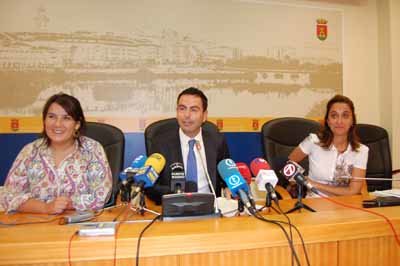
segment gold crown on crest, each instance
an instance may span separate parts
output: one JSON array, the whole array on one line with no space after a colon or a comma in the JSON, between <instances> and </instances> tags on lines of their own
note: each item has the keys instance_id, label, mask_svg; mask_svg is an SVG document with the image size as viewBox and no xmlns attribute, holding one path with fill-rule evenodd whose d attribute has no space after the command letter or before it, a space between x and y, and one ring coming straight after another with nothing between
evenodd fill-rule
<instances>
[{"instance_id":1,"label":"gold crown on crest","mask_svg":"<svg viewBox=\"0 0 400 266\"><path fill-rule=\"evenodd\" d=\"M320 18L316 20L317 24L326 24L329 22L327 20L323 18Z\"/></svg>"}]
</instances>

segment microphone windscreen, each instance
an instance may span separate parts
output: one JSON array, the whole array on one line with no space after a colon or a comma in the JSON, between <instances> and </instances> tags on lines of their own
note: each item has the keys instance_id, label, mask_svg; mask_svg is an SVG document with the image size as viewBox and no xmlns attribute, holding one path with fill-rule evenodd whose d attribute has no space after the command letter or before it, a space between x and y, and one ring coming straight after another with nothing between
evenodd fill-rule
<instances>
[{"instance_id":1,"label":"microphone windscreen","mask_svg":"<svg viewBox=\"0 0 400 266\"><path fill-rule=\"evenodd\" d=\"M172 163L169 167L171 171L170 187L172 192L176 193L180 193L185 192L185 181L186 183L184 168L183 164L180 162L174 162L176 163Z\"/></svg>"},{"instance_id":2,"label":"microphone windscreen","mask_svg":"<svg viewBox=\"0 0 400 266\"><path fill-rule=\"evenodd\" d=\"M151 166L154 170L155 172L159 174L161 172L165 165L166 161L164 156L159 153L154 153L150 155L145 162L144 166Z\"/></svg>"},{"instance_id":3,"label":"microphone windscreen","mask_svg":"<svg viewBox=\"0 0 400 266\"><path fill-rule=\"evenodd\" d=\"M131 166L133 169L138 169L144 166L145 163L147 159L147 156L143 155L140 155L138 156L132 161Z\"/></svg>"},{"instance_id":4,"label":"microphone windscreen","mask_svg":"<svg viewBox=\"0 0 400 266\"><path fill-rule=\"evenodd\" d=\"M235 163L232 159L225 159L221 161L218 164L217 168L219 173L224 180L227 186L231 192L233 197L234 197L238 196L238 192L241 190L248 192L248 186L246 182L240 173Z\"/></svg>"},{"instance_id":5,"label":"microphone windscreen","mask_svg":"<svg viewBox=\"0 0 400 266\"><path fill-rule=\"evenodd\" d=\"M261 169L258 173L255 179L255 184L256 182L259 191L264 191L266 190L265 185L268 183L274 187L275 187L278 182L278 179L274 171L275 170L269 170Z\"/></svg>"},{"instance_id":6,"label":"microphone windscreen","mask_svg":"<svg viewBox=\"0 0 400 266\"><path fill-rule=\"evenodd\" d=\"M218 171L222 178L228 177L232 175L232 174L236 174L236 172L240 174L234 161L230 159L225 159L221 161L220 161L217 166Z\"/></svg>"},{"instance_id":7,"label":"microphone windscreen","mask_svg":"<svg viewBox=\"0 0 400 266\"><path fill-rule=\"evenodd\" d=\"M250 164L250 169L254 176L257 176L260 170L271 170L271 168L267 161L265 159L261 158L255 158Z\"/></svg>"},{"instance_id":8,"label":"microphone windscreen","mask_svg":"<svg viewBox=\"0 0 400 266\"><path fill-rule=\"evenodd\" d=\"M149 165L150 166L143 166L142 169L141 167L137 173L134 177L135 182L143 185L144 187L145 188L152 187L158 178L159 176L157 172L155 171L153 167Z\"/></svg>"},{"instance_id":9,"label":"microphone windscreen","mask_svg":"<svg viewBox=\"0 0 400 266\"><path fill-rule=\"evenodd\" d=\"M252 180L252 176L249 168L246 163L240 162L236 162L236 165L240 173L243 177L246 180L247 184L251 184Z\"/></svg>"}]
</instances>

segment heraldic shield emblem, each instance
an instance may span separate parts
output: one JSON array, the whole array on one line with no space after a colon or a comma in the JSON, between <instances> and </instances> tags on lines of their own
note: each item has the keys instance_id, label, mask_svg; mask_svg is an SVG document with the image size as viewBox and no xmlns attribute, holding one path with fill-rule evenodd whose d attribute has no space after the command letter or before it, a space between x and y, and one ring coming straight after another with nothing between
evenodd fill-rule
<instances>
[{"instance_id":1,"label":"heraldic shield emblem","mask_svg":"<svg viewBox=\"0 0 400 266\"><path fill-rule=\"evenodd\" d=\"M328 29L327 25L328 21L325 19L321 18L316 20L317 24L316 29L316 34L319 40L323 41L327 38L328 34Z\"/></svg>"}]
</instances>

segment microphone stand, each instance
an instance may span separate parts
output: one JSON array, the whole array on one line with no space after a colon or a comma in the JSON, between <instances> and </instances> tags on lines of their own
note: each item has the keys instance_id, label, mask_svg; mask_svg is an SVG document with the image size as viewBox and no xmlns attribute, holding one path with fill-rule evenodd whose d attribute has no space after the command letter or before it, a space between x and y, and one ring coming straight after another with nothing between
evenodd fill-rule
<instances>
[{"instance_id":1,"label":"microphone stand","mask_svg":"<svg viewBox=\"0 0 400 266\"><path fill-rule=\"evenodd\" d=\"M144 216L144 215L146 211L156 215L160 215L160 213L154 211L149 209L146 207L145 196L143 185L144 184L140 184L140 190L133 198L132 196L131 205L131 209L134 210L141 215ZM139 203L137 206L136 202L132 202L138 197L139 197Z\"/></svg>"},{"instance_id":2,"label":"microphone stand","mask_svg":"<svg viewBox=\"0 0 400 266\"><path fill-rule=\"evenodd\" d=\"M300 210L303 208L311 212L316 212L316 211L302 202L303 196L303 185L298 183L297 182L298 193L297 197L297 201L295 204L293 208L286 212L286 214L291 213L295 211Z\"/></svg>"},{"instance_id":3,"label":"microphone stand","mask_svg":"<svg viewBox=\"0 0 400 266\"><path fill-rule=\"evenodd\" d=\"M269 208L272 206L271 195L271 194L268 190L266 193L266 200L265 207Z\"/></svg>"},{"instance_id":4,"label":"microphone stand","mask_svg":"<svg viewBox=\"0 0 400 266\"><path fill-rule=\"evenodd\" d=\"M132 206L133 211L134 210L141 215L144 216L144 215L146 211L156 215L160 215L160 213L154 211L147 208L146 207L145 198L145 194L142 190L137 196L139 197L139 206Z\"/></svg>"}]
</instances>

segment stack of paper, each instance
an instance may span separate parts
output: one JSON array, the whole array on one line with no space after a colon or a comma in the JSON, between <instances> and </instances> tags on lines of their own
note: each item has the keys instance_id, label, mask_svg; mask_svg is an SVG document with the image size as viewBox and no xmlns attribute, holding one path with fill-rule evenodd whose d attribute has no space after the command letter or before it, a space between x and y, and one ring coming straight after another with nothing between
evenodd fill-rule
<instances>
[{"instance_id":1,"label":"stack of paper","mask_svg":"<svg viewBox=\"0 0 400 266\"><path fill-rule=\"evenodd\" d=\"M400 197L400 189L392 189L388 190L376 191L372 192L372 194L378 197L392 196L399 197Z\"/></svg>"}]
</instances>

